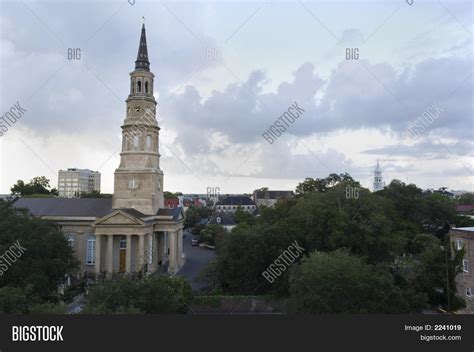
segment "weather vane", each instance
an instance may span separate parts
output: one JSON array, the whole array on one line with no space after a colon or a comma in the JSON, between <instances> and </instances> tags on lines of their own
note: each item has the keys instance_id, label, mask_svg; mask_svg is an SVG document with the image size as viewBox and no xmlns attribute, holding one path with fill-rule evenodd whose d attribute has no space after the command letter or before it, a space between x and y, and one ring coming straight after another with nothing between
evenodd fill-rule
<instances>
[{"instance_id":1,"label":"weather vane","mask_svg":"<svg viewBox=\"0 0 474 352\"><path fill-rule=\"evenodd\" d=\"M142 16L143 22L144 25L145 23L145 18L146 17Z\"/></svg>"}]
</instances>

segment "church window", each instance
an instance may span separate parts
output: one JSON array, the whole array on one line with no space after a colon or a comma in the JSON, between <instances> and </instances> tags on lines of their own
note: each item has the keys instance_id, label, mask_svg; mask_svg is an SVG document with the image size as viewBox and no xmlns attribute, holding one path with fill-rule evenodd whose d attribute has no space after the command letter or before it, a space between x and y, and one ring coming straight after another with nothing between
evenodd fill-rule
<instances>
[{"instance_id":1,"label":"church window","mask_svg":"<svg viewBox=\"0 0 474 352\"><path fill-rule=\"evenodd\" d=\"M87 241L86 262L86 265L94 265L95 263L95 255L96 241L95 236L89 236L88 240Z\"/></svg>"},{"instance_id":2,"label":"church window","mask_svg":"<svg viewBox=\"0 0 474 352\"><path fill-rule=\"evenodd\" d=\"M137 92L140 93L141 91L141 83L140 79L137 83Z\"/></svg>"},{"instance_id":3,"label":"church window","mask_svg":"<svg viewBox=\"0 0 474 352\"><path fill-rule=\"evenodd\" d=\"M463 271L467 273L469 272L469 260L465 259L463 259L462 263Z\"/></svg>"},{"instance_id":4,"label":"church window","mask_svg":"<svg viewBox=\"0 0 474 352\"><path fill-rule=\"evenodd\" d=\"M148 135L146 137L146 146L148 150L151 149L151 137L152 136Z\"/></svg>"},{"instance_id":5,"label":"church window","mask_svg":"<svg viewBox=\"0 0 474 352\"><path fill-rule=\"evenodd\" d=\"M69 247L74 248L74 236L71 234L67 236L67 240L68 244Z\"/></svg>"},{"instance_id":6,"label":"church window","mask_svg":"<svg viewBox=\"0 0 474 352\"><path fill-rule=\"evenodd\" d=\"M145 84L145 93L148 93L148 81L146 81Z\"/></svg>"}]
</instances>

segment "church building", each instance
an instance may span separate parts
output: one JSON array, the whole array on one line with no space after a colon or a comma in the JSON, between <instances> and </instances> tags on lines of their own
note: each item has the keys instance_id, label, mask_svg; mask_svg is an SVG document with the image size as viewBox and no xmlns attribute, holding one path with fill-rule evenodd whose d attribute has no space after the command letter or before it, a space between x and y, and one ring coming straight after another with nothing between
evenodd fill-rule
<instances>
[{"instance_id":1,"label":"church building","mask_svg":"<svg viewBox=\"0 0 474 352\"><path fill-rule=\"evenodd\" d=\"M164 175L160 168L159 137L160 128L156 119L156 103L153 93L154 75L150 70L145 28L143 24L134 72L130 72L130 92L126 102L126 116L122 126L122 146L120 156L120 163L114 174L114 193L112 198L20 198L14 203L15 207L28 209L32 215L56 222L67 237L69 242L81 264L82 272L107 273L129 273L136 272L149 273L159 270L166 270L170 273L176 273L184 263L185 259L183 251L183 232L184 214L182 208L164 208L163 181Z\"/></svg>"}]
</instances>

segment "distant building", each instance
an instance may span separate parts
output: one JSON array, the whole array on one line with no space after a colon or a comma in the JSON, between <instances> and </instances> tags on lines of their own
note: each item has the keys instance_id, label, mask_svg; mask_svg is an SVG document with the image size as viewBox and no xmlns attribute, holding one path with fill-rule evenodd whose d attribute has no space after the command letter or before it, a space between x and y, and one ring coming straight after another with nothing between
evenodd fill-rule
<instances>
[{"instance_id":1,"label":"distant building","mask_svg":"<svg viewBox=\"0 0 474 352\"><path fill-rule=\"evenodd\" d=\"M93 191L97 191L100 192L100 179L101 175L100 172L87 169L69 168L66 170L60 170L58 176L58 191L60 197L69 198L75 198L80 196L81 192L89 193Z\"/></svg>"},{"instance_id":2,"label":"distant building","mask_svg":"<svg viewBox=\"0 0 474 352\"><path fill-rule=\"evenodd\" d=\"M206 201L197 197L193 197L195 198L184 198L183 201L183 206L186 207L194 206L195 207L205 207L206 205Z\"/></svg>"},{"instance_id":3,"label":"distant building","mask_svg":"<svg viewBox=\"0 0 474 352\"><path fill-rule=\"evenodd\" d=\"M268 191L255 190L253 194L253 199L257 207L263 206L272 207L279 202L284 202L294 197L293 191L288 191L266 190Z\"/></svg>"},{"instance_id":4,"label":"distant building","mask_svg":"<svg viewBox=\"0 0 474 352\"><path fill-rule=\"evenodd\" d=\"M236 225L236 224L231 214L230 213L220 212L214 212L210 217L208 224L222 225L229 233Z\"/></svg>"},{"instance_id":5,"label":"distant building","mask_svg":"<svg viewBox=\"0 0 474 352\"><path fill-rule=\"evenodd\" d=\"M220 212L230 212L232 213L236 211L239 206L245 211L250 213L254 213L256 209L256 205L254 201L250 197L246 196L229 196L216 203L215 207L215 211Z\"/></svg>"},{"instance_id":6,"label":"distant building","mask_svg":"<svg viewBox=\"0 0 474 352\"><path fill-rule=\"evenodd\" d=\"M165 197L164 202L164 207L167 208L171 208L171 209L179 207L179 199L177 198L170 198L166 199Z\"/></svg>"},{"instance_id":7,"label":"distant building","mask_svg":"<svg viewBox=\"0 0 474 352\"><path fill-rule=\"evenodd\" d=\"M474 192L463 190L454 190L450 191L454 194L454 197L459 197L465 194L474 194Z\"/></svg>"},{"instance_id":8,"label":"distant building","mask_svg":"<svg viewBox=\"0 0 474 352\"><path fill-rule=\"evenodd\" d=\"M460 214L463 214L474 213L474 204L469 204L465 205L457 205L456 208L456 212Z\"/></svg>"},{"instance_id":9,"label":"distant building","mask_svg":"<svg viewBox=\"0 0 474 352\"><path fill-rule=\"evenodd\" d=\"M8 201L12 201L18 198L18 196L17 195L5 194L1 194L0 196L0 200L8 202Z\"/></svg>"},{"instance_id":10,"label":"distant building","mask_svg":"<svg viewBox=\"0 0 474 352\"><path fill-rule=\"evenodd\" d=\"M376 192L382 190L385 186L385 184L382 177L382 172L381 168L379 164L379 160L377 158L377 163L376 167L374 171L374 176L373 191Z\"/></svg>"},{"instance_id":11,"label":"distant building","mask_svg":"<svg viewBox=\"0 0 474 352\"><path fill-rule=\"evenodd\" d=\"M474 313L474 279L472 263L474 263L474 227L465 227L461 228L452 228L450 232L450 239L457 251L465 247L465 254L462 263L462 271L456 278L456 282L458 294L466 301L465 313Z\"/></svg>"},{"instance_id":12,"label":"distant building","mask_svg":"<svg viewBox=\"0 0 474 352\"><path fill-rule=\"evenodd\" d=\"M440 187L440 188L436 190L434 189L428 189L422 192L425 194L438 194L446 196L450 198L454 198L455 196L456 195L452 192L448 190L448 187Z\"/></svg>"}]
</instances>

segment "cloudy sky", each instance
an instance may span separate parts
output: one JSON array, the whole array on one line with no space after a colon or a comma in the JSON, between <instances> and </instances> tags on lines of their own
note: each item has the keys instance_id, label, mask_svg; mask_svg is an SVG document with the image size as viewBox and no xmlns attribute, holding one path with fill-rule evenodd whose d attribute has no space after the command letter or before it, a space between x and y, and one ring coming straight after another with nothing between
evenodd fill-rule
<instances>
[{"instance_id":1,"label":"cloudy sky","mask_svg":"<svg viewBox=\"0 0 474 352\"><path fill-rule=\"evenodd\" d=\"M155 96L159 105L161 167L165 174L165 190L204 193L208 187L220 187L221 193L251 192L254 188L292 189L306 177L324 177L331 173L349 172L365 186L371 187L373 167L379 157L387 184L394 178L426 188L445 186L455 189L474 190L473 162L474 150L472 53L474 32L472 0L404 1L214 1L61 1L0 1L0 91L2 115L18 102L27 111L0 139L0 193L9 193L9 188L19 179L27 180L43 174L57 186L57 170L71 167L88 168L102 172L102 192L113 192L113 172L118 165L121 142L120 126L125 116L125 100L129 91L129 72L133 70L143 15L145 19L151 69L155 75ZM262 135L295 101L305 112L271 145ZM68 48L80 48L81 60L68 60ZM358 60L346 60L346 48L358 48Z\"/></svg>"}]
</instances>

